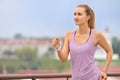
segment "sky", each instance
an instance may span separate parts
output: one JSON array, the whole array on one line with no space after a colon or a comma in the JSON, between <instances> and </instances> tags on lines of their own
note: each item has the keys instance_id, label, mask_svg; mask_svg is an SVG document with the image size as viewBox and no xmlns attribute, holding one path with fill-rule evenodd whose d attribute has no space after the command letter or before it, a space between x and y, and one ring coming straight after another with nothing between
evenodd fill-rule
<instances>
[{"instance_id":1,"label":"sky","mask_svg":"<svg viewBox=\"0 0 120 80\"><path fill-rule=\"evenodd\" d=\"M75 30L78 28L74 23L73 17L74 11L77 5L82 4L87 4L93 9L95 13L96 23L96 29L97 29L102 32L103 32L106 27L108 27L110 31L113 36L117 36L120 35L120 4L119 6L120 0L0 0L0 37L4 38L5 37L12 37L16 34L20 34L25 36L44 37L49 37L64 36L68 30Z\"/></svg>"}]
</instances>

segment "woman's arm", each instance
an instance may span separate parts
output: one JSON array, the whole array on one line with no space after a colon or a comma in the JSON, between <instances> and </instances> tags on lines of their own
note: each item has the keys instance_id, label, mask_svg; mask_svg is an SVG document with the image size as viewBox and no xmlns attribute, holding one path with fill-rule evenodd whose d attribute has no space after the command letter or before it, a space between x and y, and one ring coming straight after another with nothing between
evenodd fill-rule
<instances>
[{"instance_id":1,"label":"woman's arm","mask_svg":"<svg viewBox=\"0 0 120 80\"><path fill-rule=\"evenodd\" d=\"M100 45L106 52L107 53L106 58L105 64L103 69L103 73L104 72L107 74L108 69L110 65L112 58L112 56L113 52L111 47L108 43L105 38L102 34L102 33L99 32L97 37L98 39L98 45Z\"/></svg>"},{"instance_id":2,"label":"woman's arm","mask_svg":"<svg viewBox=\"0 0 120 80\"><path fill-rule=\"evenodd\" d=\"M62 48L59 50L57 50L58 55L61 61L63 62L67 61L67 60L69 53L69 42L71 35L72 32L70 30L66 35L64 39L63 48ZM52 46L55 47L57 46L57 48L60 47L60 40L57 45L53 46L55 45ZM55 38L52 42L53 45L55 42Z\"/></svg>"},{"instance_id":3,"label":"woman's arm","mask_svg":"<svg viewBox=\"0 0 120 80\"><path fill-rule=\"evenodd\" d=\"M108 69L110 65L112 58L112 56L113 52L111 47L108 43L105 38L102 34L103 33L98 32L100 31L95 30L95 34L94 41L95 45L100 45L105 51L107 55L106 56L106 60L102 71L101 72L100 76L100 80L107 80L107 75Z\"/></svg>"}]
</instances>

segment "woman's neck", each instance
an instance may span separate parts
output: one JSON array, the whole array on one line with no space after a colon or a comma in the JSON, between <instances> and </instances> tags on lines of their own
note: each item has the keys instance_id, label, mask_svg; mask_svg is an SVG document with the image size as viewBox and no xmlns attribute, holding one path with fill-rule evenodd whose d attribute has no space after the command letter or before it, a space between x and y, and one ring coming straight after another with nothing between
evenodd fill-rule
<instances>
[{"instance_id":1,"label":"woman's neck","mask_svg":"<svg viewBox=\"0 0 120 80\"><path fill-rule=\"evenodd\" d=\"M76 31L80 34L89 34L90 30L91 29L87 26L79 26L78 30Z\"/></svg>"}]
</instances>

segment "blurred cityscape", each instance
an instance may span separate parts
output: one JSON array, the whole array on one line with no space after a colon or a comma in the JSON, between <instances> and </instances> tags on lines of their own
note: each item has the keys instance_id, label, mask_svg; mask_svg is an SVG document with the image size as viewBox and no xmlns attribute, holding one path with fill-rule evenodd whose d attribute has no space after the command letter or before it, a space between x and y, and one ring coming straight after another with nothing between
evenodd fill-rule
<instances>
[{"instance_id":1,"label":"blurred cityscape","mask_svg":"<svg viewBox=\"0 0 120 80\"><path fill-rule=\"evenodd\" d=\"M28 74L33 73L31 74L49 73L71 73L70 56L66 63L62 63L59 59L55 50L51 45L51 41L53 39L48 37L43 38L33 37L25 37L25 36L20 34L16 34L13 38L0 38L0 74L16 74L14 73L23 74ZM114 53L113 58L113 62L112 60L111 66L109 70L109 72L120 72L120 36L111 36L111 35L110 31L108 27L106 27L103 33L103 34L113 49ZM100 69L102 69L102 65L103 66L105 61L106 55L105 51L100 47L98 46L97 50L95 54L95 60ZM63 37L61 37L61 38L63 42Z\"/></svg>"}]
</instances>

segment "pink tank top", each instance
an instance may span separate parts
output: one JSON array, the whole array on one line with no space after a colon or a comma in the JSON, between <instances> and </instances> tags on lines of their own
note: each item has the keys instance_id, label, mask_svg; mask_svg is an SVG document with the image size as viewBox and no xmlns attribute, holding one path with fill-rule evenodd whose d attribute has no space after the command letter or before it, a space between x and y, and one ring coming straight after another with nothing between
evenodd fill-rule
<instances>
[{"instance_id":1,"label":"pink tank top","mask_svg":"<svg viewBox=\"0 0 120 80\"><path fill-rule=\"evenodd\" d=\"M99 80L100 75L100 71L98 67L95 65L94 56L97 46L94 45L93 41L92 37L93 38L94 31L92 28L91 33L86 43L82 44L77 44L75 41L75 31L72 32L72 36L70 42L70 55L71 59L72 73L72 79L75 80Z\"/></svg>"}]
</instances>

